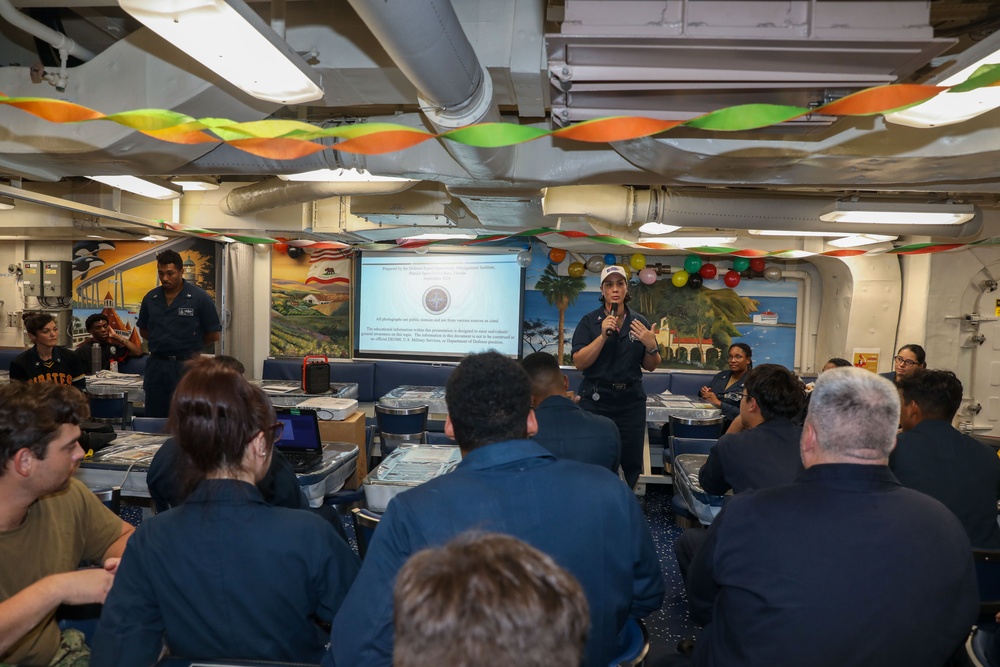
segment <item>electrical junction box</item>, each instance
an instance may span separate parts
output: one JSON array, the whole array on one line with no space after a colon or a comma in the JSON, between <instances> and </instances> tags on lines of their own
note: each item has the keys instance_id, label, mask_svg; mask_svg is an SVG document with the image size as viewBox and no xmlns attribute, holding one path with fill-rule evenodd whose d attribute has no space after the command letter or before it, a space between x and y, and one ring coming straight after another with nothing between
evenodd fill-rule
<instances>
[{"instance_id":1,"label":"electrical junction box","mask_svg":"<svg viewBox=\"0 0 1000 667\"><path fill-rule=\"evenodd\" d=\"M41 283L42 261L32 260L23 262L24 267L22 279L23 291L25 296L41 296Z\"/></svg>"},{"instance_id":2,"label":"electrical junction box","mask_svg":"<svg viewBox=\"0 0 1000 667\"><path fill-rule=\"evenodd\" d=\"M72 294L72 263L68 261L30 260L24 262L23 283L24 295L46 298L70 298Z\"/></svg>"}]
</instances>

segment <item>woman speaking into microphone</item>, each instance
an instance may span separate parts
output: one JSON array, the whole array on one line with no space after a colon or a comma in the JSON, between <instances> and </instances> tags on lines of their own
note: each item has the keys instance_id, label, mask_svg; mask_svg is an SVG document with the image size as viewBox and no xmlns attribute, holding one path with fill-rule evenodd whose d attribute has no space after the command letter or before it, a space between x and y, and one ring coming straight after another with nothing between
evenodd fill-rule
<instances>
[{"instance_id":1,"label":"woman speaking into microphone","mask_svg":"<svg viewBox=\"0 0 1000 667\"><path fill-rule=\"evenodd\" d=\"M601 274L601 308L585 315L575 329L572 341L572 354L575 367L582 372L584 377L578 390L581 408L611 418L618 427L622 442L621 463L627 484L634 488L642 469L646 424L646 395L642 385L642 370L655 370L661 361L654 335L645 319L626 305L630 299L625 271L620 265L605 267Z\"/></svg>"}]
</instances>

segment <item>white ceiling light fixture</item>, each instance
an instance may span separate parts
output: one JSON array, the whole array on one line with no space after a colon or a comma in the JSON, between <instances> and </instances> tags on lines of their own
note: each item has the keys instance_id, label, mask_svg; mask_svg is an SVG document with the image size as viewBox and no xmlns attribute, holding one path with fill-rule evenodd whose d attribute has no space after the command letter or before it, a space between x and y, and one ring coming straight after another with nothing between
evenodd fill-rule
<instances>
[{"instance_id":1,"label":"white ceiling light fixture","mask_svg":"<svg viewBox=\"0 0 1000 667\"><path fill-rule=\"evenodd\" d=\"M126 175L95 175L86 177L95 181L142 196L159 200L166 200L177 199L183 195L181 188L165 180L149 177L138 177Z\"/></svg>"},{"instance_id":2,"label":"white ceiling light fixture","mask_svg":"<svg viewBox=\"0 0 1000 667\"><path fill-rule=\"evenodd\" d=\"M826 222L886 224L919 225L957 225L973 219L976 214L975 206L967 204L939 203L927 203L923 204L888 202L852 201L838 201L825 208L819 218Z\"/></svg>"},{"instance_id":3,"label":"white ceiling light fixture","mask_svg":"<svg viewBox=\"0 0 1000 667\"><path fill-rule=\"evenodd\" d=\"M258 99L284 104L299 104L320 99L323 95L320 75L242 0L118 0L121 8L166 40L226 80Z\"/></svg>"},{"instance_id":4,"label":"white ceiling light fixture","mask_svg":"<svg viewBox=\"0 0 1000 667\"><path fill-rule=\"evenodd\" d=\"M15 201L13 198L5 196L0 196L0 210L10 210L15 208Z\"/></svg>"},{"instance_id":5,"label":"white ceiling light fixture","mask_svg":"<svg viewBox=\"0 0 1000 667\"><path fill-rule=\"evenodd\" d=\"M725 246L736 242L737 236L716 236L694 237L674 237L639 237L638 242L664 243L683 248L706 246Z\"/></svg>"},{"instance_id":6,"label":"white ceiling light fixture","mask_svg":"<svg viewBox=\"0 0 1000 667\"><path fill-rule=\"evenodd\" d=\"M898 236L892 236L869 234L863 234L859 235L853 235L828 241L829 245L842 248L850 248L867 245L892 241L896 240Z\"/></svg>"},{"instance_id":7,"label":"white ceiling light fixture","mask_svg":"<svg viewBox=\"0 0 1000 667\"><path fill-rule=\"evenodd\" d=\"M277 176L282 180L298 182L414 182L414 179L399 177L374 175L366 170L359 170L351 168L347 169L322 169L294 174Z\"/></svg>"},{"instance_id":8,"label":"white ceiling light fixture","mask_svg":"<svg viewBox=\"0 0 1000 667\"><path fill-rule=\"evenodd\" d=\"M647 222L640 226L638 232L644 234L659 235L671 233L681 228L680 227L656 222Z\"/></svg>"},{"instance_id":9,"label":"white ceiling light fixture","mask_svg":"<svg viewBox=\"0 0 1000 667\"><path fill-rule=\"evenodd\" d=\"M773 236L796 237L823 237L846 236L849 235L835 232L819 231L780 230L760 230L750 229L749 234L756 236Z\"/></svg>"},{"instance_id":10,"label":"white ceiling light fixture","mask_svg":"<svg viewBox=\"0 0 1000 667\"><path fill-rule=\"evenodd\" d=\"M1000 107L1000 87L987 86L966 92L950 92L942 93L927 101L902 110L885 115L885 120L896 124L920 128L926 128L960 123ZM948 75L947 71L936 77L931 77L926 83L945 87L954 86L967 80L982 66L1000 64L1000 33L996 33L968 49L957 57L953 66L948 71L959 68L954 74Z\"/></svg>"},{"instance_id":11,"label":"white ceiling light fixture","mask_svg":"<svg viewBox=\"0 0 1000 667\"><path fill-rule=\"evenodd\" d=\"M447 233L425 233L413 236L404 237L400 240L404 242L427 240L440 240L463 239L476 239L478 235L467 233L455 233L451 234Z\"/></svg>"},{"instance_id":12,"label":"white ceiling light fixture","mask_svg":"<svg viewBox=\"0 0 1000 667\"><path fill-rule=\"evenodd\" d=\"M179 176L170 179L173 184L181 187L183 191L209 191L219 189L220 185L218 177L202 176Z\"/></svg>"},{"instance_id":13,"label":"white ceiling light fixture","mask_svg":"<svg viewBox=\"0 0 1000 667\"><path fill-rule=\"evenodd\" d=\"M164 241L168 240L168 237L160 235L151 234L146 236L139 239L139 240L149 242L157 242Z\"/></svg>"}]
</instances>

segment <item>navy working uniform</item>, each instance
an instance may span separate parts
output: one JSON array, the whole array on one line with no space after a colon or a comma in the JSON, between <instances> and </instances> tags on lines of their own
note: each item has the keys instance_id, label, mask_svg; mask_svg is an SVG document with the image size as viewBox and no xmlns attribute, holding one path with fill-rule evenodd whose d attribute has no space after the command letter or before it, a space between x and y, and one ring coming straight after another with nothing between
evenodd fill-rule
<instances>
[{"instance_id":1,"label":"navy working uniform","mask_svg":"<svg viewBox=\"0 0 1000 667\"><path fill-rule=\"evenodd\" d=\"M182 281L180 292L168 307L162 285L146 293L142 301L136 327L147 331L150 356L146 366L143 386L145 394L145 415L152 417L167 417L173 393L183 374L183 363L198 354L204 346L204 335L221 331L220 321L213 302L204 290L186 281Z\"/></svg>"},{"instance_id":2,"label":"navy working uniform","mask_svg":"<svg viewBox=\"0 0 1000 667\"><path fill-rule=\"evenodd\" d=\"M939 500L955 514L963 525L974 548L1000 549L1000 528L997 523L997 503L1000 498L1000 460L992 448L957 430L946 420L925 419L911 429L898 435L896 447L889 458L890 469L903 486L917 490Z\"/></svg>"},{"instance_id":3,"label":"navy working uniform","mask_svg":"<svg viewBox=\"0 0 1000 667\"><path fill-rule=\"evenodd\" d=\"M168 438L158 449L149 466L145 481L158 514L184 502L184 454L174 438ZM265 475L256 485L264 500L271 505L295 509L312 510L291 465L276 447L272 452L271 463ZM315 508L317 514L328 520L341 537L346 541L347 537L338 513L334 510L327 515L326 510L333 508Z\"/></svg>"},{"instance_id":4,"label":"navy working uniform","mask_svg":"<svg viewBox=\"0 0 1000 667\"><path fill-rule=\"evenodd\" d=\"M577 393L582 397L579 404L585 410L608 417L617 425L621 440L621 464L628 486L634 487L642 471L644 446L646 434L646 395L642 383L642 362L646 352L644 345L631 332L631 322L636 319L648 328L648 321L626 305L625 315L618 334L609 338L594 363L582 371L583 377ZM602 335L601 323L607 314L603 306L584 316L575 329L572 341L572 354L576 353Z\"/></svg>"},{"instance_id":5,"label":"navy working uniform","mask_svg":"<svg viewBox=\"0 0 1000 667\"><path fill-rule=\"evenodd\" d=\"M71 385L84 390L86 370L83 364L70 348L59 346L53 348L51 360L46 361L42 360L37 351L34 345L11 360L9 367L9 376L11 380L18 380L29 383L44 382L53 382L57 384Z\"/></svg>"},{"instance_id":6,"label":"navy working uniform","mask_svg":"<svg viewBox=\"0 0 1000 667\"><path fill-rule=\"evenodd\" d=\"M720 400L720 409L724 418L723 431L727 430L730 424L739 417L745 378L748 371L744 372L742 376L727 388L727 384L732 376L732 370L725 370L716 374L707 386Z\"/></svg>"},{"instance_id":7,"label":"navy working uniform","mask_svg":"<svg viewBox=\"0 0 1000 667\"><path fill-rule=\"evenodd\" d=\"M687 584L694 619L708 624L697 641L694 658L695 666L767 665L775 667L882 667L889 665L940 667L966 637L977 615L978 597L970 543L957 519L941 503L921 493L902 487L885 465L815 464L801 473L794 484L740 494L728 502L709 528L707 539L695 557Z\"/></svg>"},{"instance_id":8,"label":"navy working uniform","mask_svg":"<svg viewBox=\"0 0 1000 667\"><path fill-rule=\"evenodd\" d=\"M257 488L246 482L229 479L203 480L183 505L143 521L129 543L104 606L92 647L91 665L155 665L165 640L172 654L191 658L253 660L317 663L327 641L314 620L331 621L358 573L359 559L327 523L309 513L266 505Z\"/></svg>"},{"instance_id":9,"label":"navy working uniform","mask_svg":"<svg viewBox=\"0 0 1000 667\"><path fill-rule=\"evenodd\" d=\"M723 435L711 449L707 461L699 472L699 482L706 494L723 495L731 489L736 493L792 483L803 468L800 451L801 428L783 416L763 422L751 430Z\"/></svg>"},{"instance_id":10,"label":"navy working uniform","mask_svg":"<svg viewBox=\"0 0 1000 667\"><path fill-rule=\"evenodd\" d=\"M579 580L589 602L591 623L584 666L601 667L609 664L618 652L617 637L629 617L641 618L660 608L666 588L649 528L635 496L618 478L597 466L557 459L538 444L527 439L489 444L467 452L454 471L393 497L375 533L356 582L332 625L331 650L323 659L325 667L388 667L393 661L393 585L399 569L411 555L428 546L441 546L467 530L497 532L517 537L548 555Z\"/></svg>"},{"instance_id":11,"label":"navy working uniform","mask_svg":"<svg viewBox=\"0 0 1000 667\"><path fill-rule=\"evenodd\" d=\"M553 395L544 399L534 410L539 431L531 438L557 457L601 466L619 474L621 442L617 426L608 418L583 410L566 396Z\"/></svg>"}]
</instances>

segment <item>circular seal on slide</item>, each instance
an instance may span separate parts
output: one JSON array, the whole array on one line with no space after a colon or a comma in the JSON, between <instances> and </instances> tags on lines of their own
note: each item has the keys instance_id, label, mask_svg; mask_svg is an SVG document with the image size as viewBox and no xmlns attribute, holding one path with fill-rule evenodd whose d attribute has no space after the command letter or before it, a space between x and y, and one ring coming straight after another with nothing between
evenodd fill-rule
<instances>
[{"instance_id":1,"label":"circular seal on slide","mask_svg":"<svg viewBox=\"0 0 1000 667\"><path fill-rule=\"evenodd\" d=\"M424 310L433 315L439 315L445 312L449 307L451 303L451 297L446 288L439 286L432 286L425 291L422 298Z\"/></svg>"}]
</instances>

